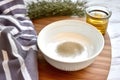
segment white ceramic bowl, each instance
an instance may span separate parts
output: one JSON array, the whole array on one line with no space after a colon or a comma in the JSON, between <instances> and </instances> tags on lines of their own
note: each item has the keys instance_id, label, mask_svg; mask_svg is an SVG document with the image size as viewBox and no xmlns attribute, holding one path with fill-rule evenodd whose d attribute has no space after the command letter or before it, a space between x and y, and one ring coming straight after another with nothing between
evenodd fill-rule
<instances>
[{"instance_id":1,"label":"white ceramic bowl","mask_svg":"<svg viewBox=\"0 0 120 80\"><path fill-rule=\"evenodd\" d=\"M61 20L52 23L43 28L40 32L38 36L37 43L39 48L42 52L46 61L53 66L61 70L68 71L73 71L80 70L90 65L101 52L104 46L104 39L102 35L96 28L91 25L81 21L77 20Z\"/></svg>"}]
</instances>

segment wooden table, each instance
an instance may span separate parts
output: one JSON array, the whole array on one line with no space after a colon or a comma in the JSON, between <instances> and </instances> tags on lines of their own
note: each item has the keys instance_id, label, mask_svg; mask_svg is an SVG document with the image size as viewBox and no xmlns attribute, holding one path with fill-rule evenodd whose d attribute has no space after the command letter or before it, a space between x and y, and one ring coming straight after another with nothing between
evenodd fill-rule
<instances>
[{"instance_id":1,"label":"wooden table","mask_svg":"<svg viewBox=\"0 0 120 80\"><path fill-rule=\"evenodd\" d=\"M62 71L55 68L48 64L45 60L41 54L39 54L39 61L38 65L39 73L39 80L106 80L108 75L111 63L111 47L110 40L108 34L107 34L104 36L105 40L105 45L103 51L101 53L96 59L93 64L92 64L86 68L82 70L70 72ZM60 16L62 17L55 17L45 18L41 19L33 20L34 26L35 24L35 28L37 32L38 34L39 32L42 28L48 24L50 24L50 23L58 20L69 19L76 19L84 21L84 18L70 17ZM39 53L41 53L40 51Z\"/></svg>"}]
</instances>

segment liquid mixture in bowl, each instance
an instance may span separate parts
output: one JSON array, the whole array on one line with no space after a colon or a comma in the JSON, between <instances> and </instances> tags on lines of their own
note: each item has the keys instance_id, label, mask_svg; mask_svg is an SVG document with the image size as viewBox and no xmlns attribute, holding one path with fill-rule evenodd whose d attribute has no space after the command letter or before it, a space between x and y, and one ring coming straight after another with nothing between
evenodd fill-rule
<instances>
[{"instance_id":1,"label":"liquid mixture in bowl","mask_svg":"<svg viewBox=\"0 0 120 80\"><path fill-rule=\"evenodd\" d=\"M87 38L84 36L80 35L76 33L72 33L68 32L69 33L65 32L67 33L60 33L54 36L53 37L49 42L47 46L47 52L49 56L55 58L53 59L61 60L69 62L73 61L74 63L74 61L83 60L91 56L93 51L93 45L91 45L91 41Z\"/></svg>"}]
</instances>

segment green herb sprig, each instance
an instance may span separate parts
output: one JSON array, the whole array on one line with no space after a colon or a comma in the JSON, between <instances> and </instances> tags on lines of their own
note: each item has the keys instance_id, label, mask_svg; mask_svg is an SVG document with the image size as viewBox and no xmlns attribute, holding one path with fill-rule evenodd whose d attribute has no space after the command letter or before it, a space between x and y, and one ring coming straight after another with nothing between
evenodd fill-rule
<instances>
[{"instance_id":1,"label":"green herb sprig","mask_svg":"<svg viewBox=\"0 0 120 80\"><path fill-rule=\"evenodd\" d=\"M39 0L41 1L37 0L37 2L33 2L29 3L27 7L28 9L28 14L27 14L31 19L35 19L40 18L54 16L69 16L73 15L81 17L84 16L84 13L86 1L82 1L76 0L78 1L74 2L71 0L47 0L49 1L43 0Z\"/></svg>"}]
</instances>

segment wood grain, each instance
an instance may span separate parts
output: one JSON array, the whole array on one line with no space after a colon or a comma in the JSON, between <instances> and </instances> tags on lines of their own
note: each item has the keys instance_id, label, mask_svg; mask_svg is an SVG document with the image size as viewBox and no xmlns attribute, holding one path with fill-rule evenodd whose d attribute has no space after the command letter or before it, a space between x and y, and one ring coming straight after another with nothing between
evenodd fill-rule
<instances>
[{"instance_id":1,"label":"wood grain","mask_svg":"<svg viewBox=\"0 0 120 80\"><path fill-rule=\"evenodd\" d=\"M108 75L111 63L111 47L110 40L108 34L105 34L104 37L105 41L105 45L103 51L101 53L91 65L86 68L82 70L69 72L65 71L62 71L57 69L53 67L48 63L45 60L41 54L41 52L39 52L39 61L38 65L39 75L39 80L106 80ZM84 21L84 18L72 17L62 16L60 17L55 17L45 18L41 19L33 20L33 22L35 26L35 28L38 34L40 32L42 28L51 23L58 20L69 19L76 19Z\"/></svg>"}]
</instances>

